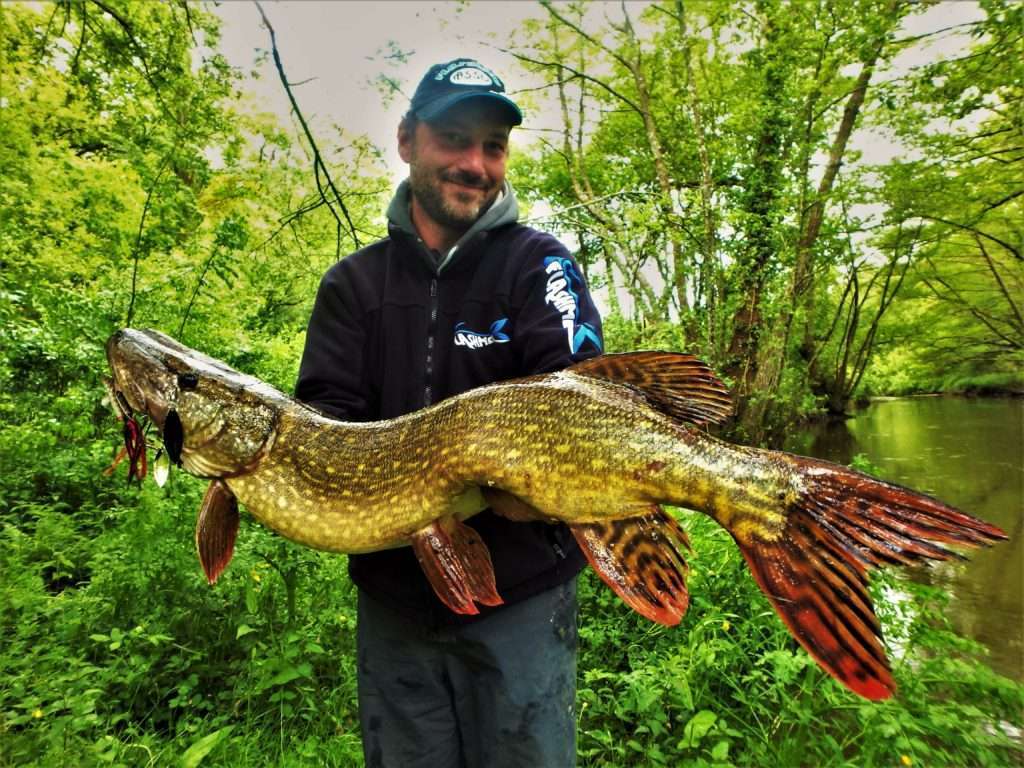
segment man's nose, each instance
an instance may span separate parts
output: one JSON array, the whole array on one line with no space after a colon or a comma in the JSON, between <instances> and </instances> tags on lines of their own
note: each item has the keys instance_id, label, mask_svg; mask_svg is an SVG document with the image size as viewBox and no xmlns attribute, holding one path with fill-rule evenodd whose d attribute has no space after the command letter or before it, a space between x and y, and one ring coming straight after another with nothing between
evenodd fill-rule
<instances>
[{"instance_id":1,"label":"man's nose","mask_svg":"<svg viewBox=\"0 0 1024 768\"><path fill-rule=\"evenodd\" d=\"M484 152L482 144L472 144L462 149L460 153L458 163L458 167L460 171L480 177L485 176Z\"/></svg>"}]
</instances>

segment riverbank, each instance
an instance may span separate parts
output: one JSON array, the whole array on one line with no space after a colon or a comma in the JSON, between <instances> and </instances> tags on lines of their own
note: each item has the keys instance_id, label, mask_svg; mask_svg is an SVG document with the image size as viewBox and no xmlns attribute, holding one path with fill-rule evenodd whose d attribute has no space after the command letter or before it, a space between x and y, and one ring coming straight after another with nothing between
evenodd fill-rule
<instances>
[{"instance_id":1,"label":"riverbank","mask_svg":"<svg viewBox=\"0 0 1024 768\"><path fill-rule=\"evenodd\" d=\"M858 398L859 402L874 401L883 398L949 395L973 397L1024 397L1024 368L1019 371L999 371L967 376L963 375L952 375L937 379L923 379L911 380L900 377L892 377L876 382L874 387L869 383Z\"/></svg>"},{"instance_id":2,"label":"riverbank","mask_svg":"<svg viewBox=\"0 0 1024 768\"><path fill-rule=\"evenodd\" d=\"M911 392L900 394L866 395L856 399L855 404L858 408L867 406L874 403L908 399L941 398L945 397L954 398L989 398L993 399L1008 398L1012 399L1024 398L1024 388L1020 389L972 389L960 391L929 391ZM848 413L848 417L853 415Z\"/></svg>"}]
</instances>

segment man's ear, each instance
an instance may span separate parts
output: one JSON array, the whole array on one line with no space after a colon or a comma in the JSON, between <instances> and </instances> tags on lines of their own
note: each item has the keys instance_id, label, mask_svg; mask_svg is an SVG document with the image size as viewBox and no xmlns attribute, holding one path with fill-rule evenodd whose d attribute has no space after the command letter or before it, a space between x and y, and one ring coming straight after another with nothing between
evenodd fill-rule
<instances>
[{"instance_id":1,"label":"man's ear","mask_svg":"<svg viewBox=\"0 0 1024 768\"><path fill-rule=\"evenodd\" d=\"M410 163L412 159L415 136L409 125L409 121L403 120L399 123L397 134L399 155L404 162Z\"/></svg>"}]
</instances>

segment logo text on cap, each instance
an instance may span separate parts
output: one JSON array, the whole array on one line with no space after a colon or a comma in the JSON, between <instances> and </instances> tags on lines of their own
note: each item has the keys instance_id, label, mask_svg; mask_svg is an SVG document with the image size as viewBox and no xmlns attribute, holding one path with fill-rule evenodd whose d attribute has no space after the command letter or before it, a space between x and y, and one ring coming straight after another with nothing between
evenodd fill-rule
<instances>
[{"instance_id":1,"label":"logo text on cap","mask_svg":"<svg viewBox=\"0 0 1024 768\"><path fill-rule=\"evenodd\" d=\"M449 82L456 85L487 86L494 85L491 77L479 69L471 67L455 70L449 77Z\"/></svg>"}]
</instances>

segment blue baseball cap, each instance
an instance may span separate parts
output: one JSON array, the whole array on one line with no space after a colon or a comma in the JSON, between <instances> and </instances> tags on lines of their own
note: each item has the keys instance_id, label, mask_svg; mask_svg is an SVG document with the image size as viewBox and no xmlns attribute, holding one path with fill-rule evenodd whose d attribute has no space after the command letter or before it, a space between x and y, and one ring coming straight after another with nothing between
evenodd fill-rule
<instances>
[{"instance_id":1,"label":"blue baseball cap","mask_svg":"<svg viewBox=\"0 0 1024 768\"><path fill-rule=\"evenodd\" d=\"M523 118L521 111L517 105L505 95L505 88L501 79L491 70L473 59L458 58L445 63L432 66L420 82L412 98L410 109L419 119L429 122L437 118L456 104L471 99L485 98L496 102L503 106L509 122L513 126L521 125Z\"/></svg>"}]
</instances>

